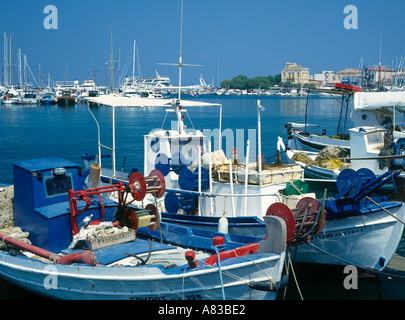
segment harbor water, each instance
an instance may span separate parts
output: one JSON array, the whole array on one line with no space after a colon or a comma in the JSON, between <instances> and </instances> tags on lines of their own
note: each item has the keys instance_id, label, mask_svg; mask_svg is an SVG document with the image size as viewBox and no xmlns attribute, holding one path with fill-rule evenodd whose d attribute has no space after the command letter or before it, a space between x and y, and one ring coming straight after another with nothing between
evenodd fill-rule
<instances>
[{"instance_id":1,"label":"harbor water","mask_svg":"<svg viewBox=\"0 0 405 320\"><path fill-rule=\"evenodd\" d=\"M29 159L48 157L61 157L81 164L81 155L86 153L95 155L98 151L97 126L85 103L79 103L70 107L32 105L16 106L0 106L0 183L13 184L13 162ZM345 126L346 111L340 109L340 101L330 97L312 97L308 99L303 97L257 96L230 96L205 95L198 97L183 96L183 98L222 104L222 132L224 133L223 146L229 156L232 147L237 147L243 161L245 153L246 140L250 139L252 152L249 157L250 162L256 160L257 140L257 99L265 109L261 113L261 141L263 158L269 162L274 162L277 146L277 139L280 135L287 144L287 132L284 124L288 122L303 122L307 111L307 122L320 125L319 130L326 128L328 134L335 134L340 119L340 128L349 128L352 124L349 118ZM294 264L294 271L299 288L298 290L292 275L286 292L279 293L279 299L294 300L355 299L390 300L405 299L405 238L401 242L391 268L387 268L382 274L375 276L359 274L357 289L345 289L344 282L347 276L342 269L316 265ZM119 107L115 109L116 131L116 169L128 171L135 167L143 173L144 153L144 136L154 129L161 128L165 115L165 108L141 108ZM196 107L187 109L191 122L185 116L185 122L189 128L193 126L201 131L212 132L219 127L220 108L214 107ZM100 126L101 144L112 147L112 108L105 106L89 106ZM26 299L39 298L0 279L0 299ZM164 128L170 129L171 122L169 111ZM103 159L103 166L110 166L111 160ZM213 138L214 149L219 142Z\"/></svg>"}]
</instances>

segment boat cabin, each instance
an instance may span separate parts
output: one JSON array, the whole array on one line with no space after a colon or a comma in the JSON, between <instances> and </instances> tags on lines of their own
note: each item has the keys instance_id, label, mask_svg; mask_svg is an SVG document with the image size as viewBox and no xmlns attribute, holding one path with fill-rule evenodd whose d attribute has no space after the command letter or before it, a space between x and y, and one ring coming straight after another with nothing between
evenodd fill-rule
<instances>
[{"instance_id":1,"label":"boat cabin","mask_svg":"<svg viewBox=\"0 0 405 320\"><path fill-rule=\"evenodd\" d=\"M59 158L44 158L40 159L21 161L13 164L14 180L14 204L15 224L19 226L24 230L29 232L29 239L34 245L53 252L59 252L69 247L72 240L69 199L68 194L69 189L82 190L84 180L87 175L82 172L81 166L73 162ZM116 209L116 202L103 197L103 205L96 196L84 215L78 215L77 220L78 225L86 216L93 215L93 220L100 220L104 206L104 221L115 221L114 216ZM84 202L77 207L80 211L84 206Z\"/></svg>"}]
</instances>

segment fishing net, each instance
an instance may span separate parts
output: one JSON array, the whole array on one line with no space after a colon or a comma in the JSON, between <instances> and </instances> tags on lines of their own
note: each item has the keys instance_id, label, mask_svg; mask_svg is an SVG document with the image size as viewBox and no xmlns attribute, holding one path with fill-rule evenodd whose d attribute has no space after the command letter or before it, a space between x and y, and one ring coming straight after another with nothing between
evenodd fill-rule
<instances>
[{"instance_id":1,"label":"fishing net","mask_svg":"<svg viewBox=\"0 0 405 320\"><path fill-rule=\"evenodd\" d=\"M336 146L328 146L320 151L315 160L315 165L319 166L320 167L332 170L339 169L341 168L342 164L342 158L349 157L349 153L344 149L340 147Z\"/></svg>"},{"instance_id":2,"label":"fishing net","mask_svg":"<svg viewBox=\"0 0 405 320\"><path fill-rule=\"evenodd\" d=\"M291 159L294 161L296 161L304 163L307 165L313 165L314 163L314 162L309 156L307 153L300 151L299 151L295 153L294 154Z\"/></svg>"}]
</instances>

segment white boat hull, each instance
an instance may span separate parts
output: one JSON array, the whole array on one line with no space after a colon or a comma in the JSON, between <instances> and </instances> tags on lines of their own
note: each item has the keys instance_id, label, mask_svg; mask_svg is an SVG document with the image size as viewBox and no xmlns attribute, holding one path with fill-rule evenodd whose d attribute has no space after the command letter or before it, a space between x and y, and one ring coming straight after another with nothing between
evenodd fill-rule
<instances>
[{"instance_id":1,"label":"white boat hull","mask_svg":"<svg viewBox=\"0 0 405 320\"><path fill-rule=\"evenodd\" d=\"M288 149L286 152L287 160L288 158L289 163L298 165L305 170L305 176L309 178L329 180L335 181L341 170L337 169L333 170L313 165L309 165L305 163L300 161L296 161L292 160L293 155L301 150L296 150ZM307 151L309 152L304 152L314 161L317 155L317 152L313 152Z\"/></svg>"},{"instance_id":2,"label":"white boat hull","mask_svg":"<svg viewBox=\"0 0 405 320\"><path fill-rule=\"evenodd\" d=\"M298 245L295 258L295 262L303 262L338 265L353 265L359 267L373 269L379 271L383 270L389 262L394 254L397 248L403 233L404 225L380 209L376 212L346 218L327 221L324 229L318 235L312 235L309 244L304 244ZM403 222L405 215L405 207L402 206L388 210Z\"/></svg>"},{"instance_id":3,"label":"white boat hull","mask_svg":"<svg viewBox=\"0 0 405 320\"><path fill-rule=\"evenodd\" d=\"M293 148L299 150L318 152L324 148L328 146L338 146L347 150L351 149L350 140L335 139L325 136L321 136L313 134L308 135L304 135L299 132L293 131L292 135L289 139L288 144Z\"/></svg>"}]
</instances>

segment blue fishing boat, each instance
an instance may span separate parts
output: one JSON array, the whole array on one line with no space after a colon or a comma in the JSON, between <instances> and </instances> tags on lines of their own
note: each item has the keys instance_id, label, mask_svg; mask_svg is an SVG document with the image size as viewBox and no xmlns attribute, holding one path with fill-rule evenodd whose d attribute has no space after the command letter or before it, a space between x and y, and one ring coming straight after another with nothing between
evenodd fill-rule
<instances>
[{"instance_id":1,"label":"blue fishing boat","mask_svg":"<svg viewBox=\"0 0 405 320\"><path fill-rule=\"evenodd\" d=\"M40 100L41 104L46 105L55 104L57 103L57 99L56 98L52 93L48 92L43 95L42 96Z\"/></svg>"},{"instance_id":2,"label":"blue fishing boat","mask_svg":"<svg viewBox=\"0 0 405 320\"><path fill-rule=\"evenodd\" d=\"M131 198L140 201L147 195L159 197L165 192L165 182L157 170L147 177L135 172L126 186L122 183L89 189L83 189L83 183L89 172L84 172L78 164L59 158L43 158L14 163L14 207L15 225L29 235L22 240L4 229L0 231L3 247L0 251L0 276L24 288L52 298L63 299L137 299L155 300L186 299L194 300L217 299L275 299L279 288L286 284L286 277L282 277L286 243L286 226L282 219L269 216L266 220L269 232L265 240L250 237L227 236L186 227L180 230L159 221L159 214L155 207L149 205L142 209L131 207L127 199ZM103 195L113 192L118 193L120 201L114 202ZM157 232L159 236L155 242L148 234L148 230Z\"/></svg>"}]
</instances>

